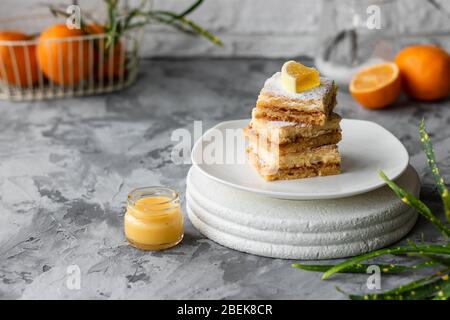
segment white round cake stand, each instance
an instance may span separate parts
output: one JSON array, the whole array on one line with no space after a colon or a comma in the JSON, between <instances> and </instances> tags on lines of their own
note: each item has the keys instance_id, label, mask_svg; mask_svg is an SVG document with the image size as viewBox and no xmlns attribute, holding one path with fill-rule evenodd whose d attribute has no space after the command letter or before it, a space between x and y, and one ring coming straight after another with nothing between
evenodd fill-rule
<instances>
[{"instance_id":1,"label":"white round cake stand","mask_svg":"<svg viewBox=\"0 0 450 320\"><path fill-rule=\"evenodd\" d=\"M268 257L310 260L340 258L356 255L377 249L394 243L406 235L413 227L417 218L417 213L403 202L386 186L368 193L341 199L306 201L285 200L270 198L233 188L212 180L192 166L187 176L186 205L189 219L197 230L215 242L235 250ZM415 170L411 166L395 181L403 188L417 197L420 191L420 180Z\"/></svg>"}]
</instances>

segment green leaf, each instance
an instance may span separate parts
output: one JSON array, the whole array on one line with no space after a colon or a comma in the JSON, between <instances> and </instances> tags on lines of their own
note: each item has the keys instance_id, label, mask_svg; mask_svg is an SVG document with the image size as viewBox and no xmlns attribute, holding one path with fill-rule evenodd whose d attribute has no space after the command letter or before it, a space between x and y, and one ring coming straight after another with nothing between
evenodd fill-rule
<instances>
[{"instance_id":1,"label":"green leaf","mask_svg":"<svg viewBox=\"0 0 450 320\"><path fill-rule=\"evenodd\" d=\"M450 227L435 216L427 205L389 179L384 173L380 171L380 175L391 189L399 196L402 201L418 211L423 216L431 222L447 239L447 243L442 245L433 245L419 244L409 241L408 245L382 249L351 258L341 263L334 265L313 265L295 264L291 266L310 271L324 272L322 279L327 279L335 273L361 273L366 271L368 264L360 264L363 261L387 254L415 256L419 256L430 260L411 267L396 265L391 269L381 270L387 273L395 273L415 269L441 265L447 268L441 271L390 290L381 293L362 295L349 295L350 299L378 299L391 300L428 299L445 300L450 299L450 283L449 279L450 253L450 244L448 240L450 233ZM450 195L437 167L433 147L423 121L419 129L427 158L443 203L446 216L450 222Z\"/></svg>"},{"instance_id":2,"label":"green leaf","mask_svg":"<svg viewBox=\"0 0 450 320\"><path fill-rule=\"evenodd\" d=\"M438 291L433 299L434 300L449 300L450 298L450 282L448 279L448 274L446 278L444 277L445 282L443 282L441 290Z\"/></svg>"},{"instance_id":3,"label":"green leaf","mask_svg":"<svg viewBox=\"0 0 450 320\"><path fill-rule=\"evenodd\" d=\"M389 264L356 264L338 272L341 273L366 273L369 266L373 265L377 265L380 269L382 273L393 274L400 273L406 271L415 270L428 267L431 267L437 264L436 262L428 261L417 265L409 266ZM300 264L292 264L292 267L308 271L322 272L326 272L336 265L322 265Z\"/></svg>"},{"instance_id":4,"label":"green leaf","mask_svg":"<svg viewBox=\"0 0 450 320\"><path fill-rule=\"evenodd\" d=\"M387 248L378 250L354 257L334 266L328 270L323 274L322 279L328 279L332 275L348 268L357 264L362 261L363 261L383 255L389 254L393 254L418 253L445 254L450 255L450 245L444 245L441 246L437 245L418 245L414 247L410 246L402 246L391 248Z\"/></svg>"},{"instance_id":5,"label":"green leaf","mask_svg":"<svg viewBox=\"0 0 450 320\"><path fill-rule=\"evenodd\" d=\"M423 118L422 120L419 129L422 144L427 157L428 164L430 168L443 203L445 215L450 223L450 194L441 175L436 163L435 156L432 143L430 139L429 135L426 130L425 124Z\"/></svg>"},{"instance_id":6,"label":"green leaf","mask_svg":"<svg viewBox=\"0 0 450 320\"><path fill-rule=\"evenodd\" d=\"M201 5L202 4L204 0L198 0L189 7L182 12L183 13L178 14L178 18L179 17L181 18L186 16L192 12L197 9L197 7Z\"/></svg>"},{"instance_id":7,"label":"green leaf","mask_svg":"<svg viewBox=\"0 0 450 320\"><path fill-rule=\"evenodd\" d=\"M118 0L104 0L107 10L107 16L106 29L107 39L105 49L112 47L119 39L122 34L130 30L143 27L152 22L163 23L171 26L182 32L195 35L199 35L207 39L216 45L223 46L222 42L219 38L186 17L200 6L204 0L197 0L185 10L178 14L170 11L152 10L149 8L150 0L141 0L140 5L126 10L120 10Z\"/></svg>"},{"instance_id":8,"label":"green leaf","mask_svg":"<svg viewBox=\"0 0 450 320\"><path fill-rule=\"evenodd\" d=\"M444 290L448 283L448 275L441 276L436 279L436 275L432 275L412 282L408 284L392 290L382 293L377 294L357 295L350 295L349 298L353 300L418 300L423 299L432 298L436 296L444 296Z\"/></svg>"},{"instance_id":9,"label":"green leaf","mask_svg":"<svg viewBox=\"0 0 450 320\"><path fill-rule=\"evenodd\" d=\"M440 271L424 277L420 279L416 280L404 285L401 285L398 287L384 292L384 294L395 294L397 295L406 292L412 291L420 287L442 275L442 271ZM443 271L448 271L448 269Z\"/></svg>"},{"instance_id":10,"label":"green leaf","mask_svg":"<svg viewBox=\"0 0 450 320\"><path fill-rule=\"evenodd\" d=\"M107 36L105 48L107 51L111 46L112 48L120 36L120 32L118 17L118 0L105 0L108 10L108 22L106 26L106 32Z\"/></svg>"},{"instance_id":11,"label":"green leaf","mask_svg":"<svg viewBox=\"0 0 450 320\"><path fill-rule=\"evenodd\" d=\"M169 25L172 21L176 21L188 27L193 31L201 36L202 36L209 40L213 43L220 46L224 46L222 42L219 38L198 25L191 20L187 18L183 17L181 17L171 12L165 11L154 11L153 10L152 15L160 16L164 16L172 18L172 20L167 20Z\"/></svg>"},{"instance_id":12,"label":"green leaf","mask_svg":"<svg viewBox=\"0 0 450 320\"><path fill-rule=\"evenodd\" d=\"M415 209L423 216L436 226L435 227L439 229L444 236L450 237L450 229L446 225L442 223L440 219L436 217L428 207L422 201L418 199L413 195L407 192L400 187L386 176L383 171L380 171L379 174L384 180L391 189L400 197L402 201Z\"/></svg>"},{"instance_id":13,"label":"green leaf","mask_svg":"<svg viewBox=\"0 0 450 320\"><path fill-rule=\"evenodd\" d=\"M439 264L443 266L450 267L450 258L443 257L439 255L429 254L423 254L423 256L428 258L432 260L435 264Z\"/></svg>"},{"instance_id":14,"label":"green leaf","mask_svg":"<svg viewBox=\"0 0 450 320\"><path fill-rule=\"evenodd\" d=\"M142 27L150 23L150 19L149 19L148 15L144 16L141 16L141 12L145 11L149 7L151 6L152 0L141 0L139 6L135 7L131 9L127 10L127 14L124 20L123 25L123 29L124 31L132 29L139 27ZM135 18L145 18L142 20L140 20L136 22L132 23Z\"/></svg>"}]
</instances>

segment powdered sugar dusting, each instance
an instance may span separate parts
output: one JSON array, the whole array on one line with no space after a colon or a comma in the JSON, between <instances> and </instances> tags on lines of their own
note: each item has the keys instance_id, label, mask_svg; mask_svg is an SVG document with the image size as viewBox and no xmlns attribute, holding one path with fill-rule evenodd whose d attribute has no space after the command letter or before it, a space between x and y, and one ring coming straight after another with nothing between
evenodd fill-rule
<instances>
[{"instance_id":1,"label":"powdered sugar dusting","mask_svg":"<svg viewBox=\"0 0 450 320\"><path fill-rule=\"evenodd\" d=\"M293 122L283 121L269 121L267 122L268 126L273 127L286 127L293 126L302 127L306 127L309 125L302 123Z\"/></svg>"},{"instance_id":2,"label":"powdered sugar dusting","mask_svg":"<svg viewBox=\"0 0 450 320\"><path fill-rule=\"evenodd\" d=\"M256 108L252 108L252 116L251 125L255 125L260 126L262 125L268 128L274 128L274 129L286 127L309 128L325 129L325 130L330 129L335 129L339 128L339 124L342 118L336 113L332 113L329 117L325 125L323 126L319 126L311 124L305 123L296 122L288 121L275 120L257 119L255 117ZM255 123L259 123L259 125Z\"/></svg>"},{"instance_id":3,"label":"powdered sugar dusting","mask_svg":"<svg viewBox=\"0 0 450 320\"><path fill-rule=\"evenodd\" d=\"M276 72L271 78L267 79L261 92L262 93L269 93L273 95L287 97L287 98L298 99L307 101L312 100L322 100L327 93L333 89L333 81L329 79L322 77L320 78L321 84L317 87L310 90L304 91L300 93L293 93L286 91L283 87L281 83L281 72Z\"/></svg>"}]
</instances>

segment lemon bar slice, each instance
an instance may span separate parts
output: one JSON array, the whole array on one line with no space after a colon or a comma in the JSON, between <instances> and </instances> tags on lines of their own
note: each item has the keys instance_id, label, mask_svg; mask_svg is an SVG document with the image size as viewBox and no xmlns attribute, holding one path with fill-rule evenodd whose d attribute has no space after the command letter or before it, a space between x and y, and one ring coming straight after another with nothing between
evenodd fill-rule
<instances>
[{"instance_id":1,"label":"lemon bar slice","mask_svg":"<svg viewBox=\"0 0 450 320\"><path fill-rule=\"evenodd\" d=\"M321 77L319 86L313 88L299 93L294 93L287 91L281 83L281 72L277 72L270 78L265 83L258 97L256 104L257 112L256 116L259 118L265 118L266 120L299 122L317 125L324 125L336 104L337 87L334 81Z\"/></svg>"}]
</instances>

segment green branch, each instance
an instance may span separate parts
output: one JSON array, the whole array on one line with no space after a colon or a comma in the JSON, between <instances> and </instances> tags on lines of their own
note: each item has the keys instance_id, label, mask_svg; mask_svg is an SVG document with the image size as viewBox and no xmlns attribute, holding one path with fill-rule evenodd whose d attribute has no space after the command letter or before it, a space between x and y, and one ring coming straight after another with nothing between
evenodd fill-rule
<instances>
[{"instance_id":1,"label":"green branch","mask_svg":"<svg viewBox=\"0 0 450 320\"><path fill-rule=\"evenodd\" d=\"M448 190L438 168L436 163L435 156L432 144L429 135L426 130L425 124L423 118L422 120L419 129L422 144L427 157L428 164L430 168L443 203L445 215L450 223L450 195Z\"/></svg>"},{"instance_id":2,"label":"green branch","mask_svg":"<svg viewBox=\"0 0 450 320\"><path fill-rule=\"evenodd\" d=\"M356 264L348 267L338 272L341 273L366 273L368 268L373 265L377 265L380 269L382 273L391 274L395 274L400 273L406 271L416 270L435 266L440 264L434 261L428 261L415 265L409 266L390 264ZM326 272L336 265L322 265L300 264L292 264L291 266L295 268L304 270L309 271L322 272Z\"/></svg>"},{"instance_id":3,"label":"green branch","mask_svg":"<svg viewBox=\"0 0 450 320\"><path fill-rule=\"evenodd\" d=\"M426 204L401 188L380 170L380 175L388 185L402 201L416 210L436 227L446 237L446 244L436 245L417 244L411 241L405 246L381 249L354 257L335 265L311 265L295 264L291 266L305 270L324 272L322 279L327 279L335 273L362 273L367 270L368 264L360 264L364 261L387 254L417 256L428 260L411 267L396 265L379 265L382 273L399 273L410 270L429 267L444 266L444 270L381 293L362 295L349 295L349 299L362 300L399 300L426 299L445 300L450 299L450 282L448 273L450 269L450 244L447 240L450 236L450 227L435 215ZM419 130L422 142L427 159L444 206L445 215L450 223L450 194L436 164L434 150L423 120L422 120Z\"/></svg>"},{"instance_id":4,"label":"green branch","mask_svg":"<svg viewBox=\"0 0 450 320\"><path fill-rule=\"evenodd\" d=\"M171 18L165 23L170 24L174 22L178 22L183 25L189 27L193 31L199 35L204 37L216 45L223 46L223 42L219 38L197 24L191 20L183 16L178 15L168 11L153 11L146 13L152 16L157 18L166 17Z\"/></svg>"},{"instance_id":5,"label":"green branch","mask_svg":"<svg viewBox=\"0 0 450 320\"><path fill-rule=\"evenodd\" d=\"M391 290L389 290L379 294L355 295L349 295L349 298L353 300L413 300L430 298L434 298L445 295L443 291L448 287L448 269L446 269L433 274L400 286Z\"/></svg>"},{"instance_id":6,"label":"green branch","mask_svg":"<svg viewBox=\"0 0 450 320\"><path fill-rule=\"evenodd\" d=\"M145 26L153 22L165 24L173 27L180 31L188 34L201 36L210 41L216 45L223 46L222 40L187 17L190 14L196 10L205 0L197 0L187 8L180 13L175 13L170 11L158 10L151 10L148 5L149 0L142 0L140 4L129 10L122 10L119 6L120 0L105 0L107 18L105 24L105 31L107 38L105 49L107 49L115 44L123 33L127 31ZM65 11L52 5L48 5L52 14L67 17L68 15ZM89 30L84 27L89 25L86 19L81 22L82 28L85 33L89 33ZM99 26L101 24L90 18L88 20Z\"/></svg>"},{"instance_id":7,"label":"green branch","mask_svg":"<svg viewBox=\"0 0 450 320\"><path fill-rule=\"evenodd\" d=\"M178 17L182 18L188 15L192 12L197 9L197 7L201 5L202 4L204 0L197 0L196 2L182 12L183 13L178 14Z\"/></svg>"},{"instance_id":8,"label":"green branch","mask_svg":"<svg viewBox=\"0 0 450 320\"><path fill-rule=\"evenodd\" d=\"M369 259L388 254L395 254L418 253L443 254L450 255L450 246L446 245L438 246L440 245L416 245L415 247L409 246L401 246L393 248L388 248L382 249L351 258L341 263L334 266L325 272L322 277L323 280L328 279L332 275L357 264L360 262L365 261Z\"/></svg>"},{"instance_id":9,"label":"green branch","mask_svg":"<svg viewBox=\"0 0 450 320\"><path fill-rule=\"evenodd\" d=\"M395 183L386 176L383 171L378 172L380 175L391 189L393 190L402 201L415 209L423 216L431 222L435 227L439 229L444 236L450 237L450 229L436 217L428 207L422 201L418 199L413 195L407 192L401 188Z\"/></svg>"}]
</instances>

